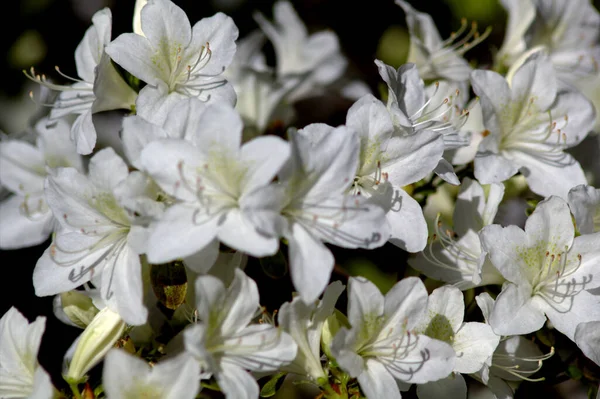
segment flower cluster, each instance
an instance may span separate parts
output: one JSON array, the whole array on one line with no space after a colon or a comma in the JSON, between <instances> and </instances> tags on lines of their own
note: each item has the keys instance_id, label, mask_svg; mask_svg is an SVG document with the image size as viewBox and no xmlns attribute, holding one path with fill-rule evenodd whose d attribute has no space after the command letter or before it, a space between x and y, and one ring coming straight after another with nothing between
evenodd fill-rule
<instances>
[{"instance_id":1,"label":"flower cluster","mask_svg":"<svg viewBox=\"0 0 600 399\"><path fill-rule=\"evenodd\" d=\"M0 397L63 398L196 398L200 391L219 391L230 399L269 397L295 377L318 397L397 399L406 394L425 398L466 398L479 391L496 398L512 398L521 381L542 381L543 362L560 350L600 366L600 192L571 150L597 130L597 100L581 82L597 82L591 92L600 91L600 14L588 0L500 0L508 15L505 38L490 65L470 63L464 55L491 34L465 22L444 41L431 18L403 0L395 0L411 35L408 62L396 68L377 58L372 65L380 74L383 97L370 92L365 83L347 79L348 62L333 31L310 32L287 0L276 1L272 17L255 13L258 29L242 39L232 18L221 12L192 23L181 8L169 0L137 0L132 32L113 38L111 9L98 10L74 54L79 78L63 86L30 69L26 76L57 94L27 137L0 140L0 185L12 193L0 203L0 249L18 249L51 241L31 273L36 296L53 296L55 317L83 331L64 356L62 375L70 391L57 386L36 359L45 326L45 316L31 323L13 306L0 320ZM384 289L360 274L336 278L336 251L371 250L387 245L404 254L412 269ZM258 283L245 272L246 264L277 262L287 270L294 293L274 310L261 306ZM298 102L332 91L352 101L343 124L334 127L321 122L298 126ZM528 219L520 224L501 219L501 206L518 197L529 196ZM121 110L111 146L103 141L96 121L111 110ZM452 218L428 215L445 191ZM268 39L274 50L275 64L268 63L262 48ZM101 379L90 378L92 368L102 364ZM578 367L564 360L571 373Z\"/></svg>"}]
</instances>

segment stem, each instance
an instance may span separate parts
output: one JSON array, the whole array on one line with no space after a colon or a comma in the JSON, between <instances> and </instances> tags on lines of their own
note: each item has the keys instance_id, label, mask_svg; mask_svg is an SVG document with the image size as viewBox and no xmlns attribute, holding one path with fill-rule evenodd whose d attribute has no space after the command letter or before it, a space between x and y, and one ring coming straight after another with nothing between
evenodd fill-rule
<instances>
[{"instance_id":1,"label":"stem","mask_svg":"<svg viewBox=\"0 0 600 399\"><path fill-rule=\"evenodd\" d=\"M82 399L81 393L80 392L78 388L78 384L76 383L69 383L69 386L76 399Z\"/></svg>"}]
</instances>

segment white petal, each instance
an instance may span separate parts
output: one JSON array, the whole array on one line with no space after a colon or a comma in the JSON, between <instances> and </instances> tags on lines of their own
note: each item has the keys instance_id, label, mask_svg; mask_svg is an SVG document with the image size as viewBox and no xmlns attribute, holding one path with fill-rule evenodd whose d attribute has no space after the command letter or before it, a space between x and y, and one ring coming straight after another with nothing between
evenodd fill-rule
<instances>
[{"instance_id":1,"label":"white petal","mask_svg":"<svg viewBox=\"0 0 600 399\"><path fill-rule=\"evenodd\" d=\"M311 303L318 298L328 284L334 264L334 258L330 251L325 245L315 238L303 227L297 223L293 223L291 229L291 235L286 237L289 243L289 257L291 278L295 288L306 303Z\"/></svg>"},{"instance_id":2,"label":"white petal","mask_svg":"<svg viewBox=\"0 0 600 399\"><path fill-rule=\"evenodd\" d=\"M519 165L512 160L510 160L499 154L495 151L492 151L485 146L492 145L493 137L488 136L481 142L474 161L476 179L482 184L499 183L504 181L516 174L519 170Z\"/></svg>"},{"instance_id":3,"label":"white petal","mask_svg":"<svg viewBox=\"0 0 600 399\"><path fill-rule=\"evenodd\" d=\"M386 213L386 218L391 228L391 235L389 242L409 252L414 253L423 250L427 244L428 228L421 207L418 202L402 189L396 186L392 186L393 197L391 209Z\"/></svg>"},{"instance_id":4,"label":"white petal","mask_svg":"<svg viewBox=\"0 0 600 399\"><path fill-rule=\"evenodd\" d=\"M415 335L411 334L404 338L409 341L404 343L401 349L405 350L404 356L400 357L398 356L394 357L390 356L380 359L390 373L397 379L404 382L420 384L441 379L447 377L453 370L455 363L455 353L451 346L444 342L430 338L424 335Z\"/></svg>"},{"instance_id":5,"label":"white petal","mask_svg":"<svg viewBox=\"0 0 600 399\"><path fill-rule=\"evenodd\" d=\"M293 338L288 334L272 326L265 324L252 324L226 339L225 346L232 348L227 350L225 355L228 361L245 369L258 372L273 372L292 361L295 357L297 352L297 346Z\"/></svg>"},{"instance_id":6,"label":"white petal","mask_svg":"<svg viewBox=\"0 0 600 399\"><path fill-rule=\"evenodd\" d=\"M232 18L220 12L211 17L203 18L194 25L193 30L193 41L192 45L204 45L208 44L212 52L210 62L202 69L202 73L208 75L212 75L221 73L229 66L233 59L236 51L236 43L239 33L238 29Z\"/></svg>"},{"instance_id":7,"label":"white petal","mask_svg":"<svg viewBox=\"0 0 600 399\"><path fill-rule=\"evenodd\" d=\"M428 299L426 288L420 279L415 277L408 277L401 280L397 283L386 293L385 298L384 313L386 317L385 325L381 329L381 335L389 334L391 330L401 329L406 330L411 330L418 324L427 308ZM373 291L376 305L379 306L377 296Z\"/></svg>"},{"instance_id":8,"label":"white petal","mask_svg":"<svg viewBox=\"0 0 600 399\"><path fill-rule=\"evenodd\" d=\"M525 232L518 227L513 225L504 228L499 225L491 225L483 228L479 234L483 249L488 252L492 263L505 278L510 281L519 284L525 283L529 281L527 271L527 262L523 255L519 254L518 248L524 248L528 241L528 237ZM537 273L542 264L539 264L532 273ZM540 252L539 256L543 256L545 251L536 251ZM530 262L535 263L535 259Z\"/></svg>"},{"instance_id":9,"label":"white petal","mask_svg":"<svg viewBox=\"0 0 600 399\"><path fill-rule=\"evenodd\" d=\"M108 306L115 310L121 317L126 322L131 325L141 325L145 323L147 318L148 312L143 302L143 291L142 272L139 255L132 250L126 243L118 254L114 262L114 266L110 268L106 267L103 272L101 289L104 298L107 302Z\"/></svg>"},{"instance_id":10,"label":"white petal","mask_svg":"<svg viewBox=\"0 0 600 399\"><path fill-rule=\"evenodd\" d=\"M211 268L215 263L220 254L219 251L219 241L215 239L205 247L201 250L195 253L184 258L184 262L186 266L196 273L202 274L206 274Z\"/></svg>"},{"instance_id":11,"label":"white petal","mask_svg":"<svg viewBox=\"0 0 600 399\"><path fill-rule=\"evenodd\" d=\"M530 288L507 283L496 299L489 321L495 333L499 335L515 335L531 333L536 331L543 327L546 319L544 312L540 307L539 302L536 302L537 297L531 297Z\"/></svg>"},{"instance_id":12,"label":"white petal","mask_svg":"<svg viewBox=\"0 0 600 399\"><path fill-rule=\"evenodd\" d=\"M460 185L460 181L455 173L452 165L447 161L443 158L441 158L438 163L434 171L438 176L448 183L454 185Z\"/></svg>"},{"instance_id":13,"label":"white petal","mask_svg":"<svg viewBox=\"0 0 600 399\"><path fill-rule=\"evenodd\" d=\"M600 297L593 295L587 291L582 291L573 296L572 299L559 300L558 304L548 301L543 309L550 321L556 329L575 342L575 332L578 324L593 321L600 321Z\"/></svg>"},{"instance_id":14,"label":"white petal","mask_svg":"<svg viewBox=\"0 0 600 399\"><path fill-rule=\"evenodd\" d=\"M527 153L516 151L513 154L514 162L520 165L520 171L526 178L529 188L535 193L545 197L552 195L559 196L564 199L567 199L569 190L574 186L581 184L586 184L587 181L583 170L580 164L572 155L566 153L560 154L560 160L553 162L549 162L543 157L547 154L533 152Z\"/></svg>"},{"instance_id":15,"label":"white petal","mask_svg":"<svg viewBox=\"0 0 600 399\"><path fill-rule=\"evenodd\" d=\"M125 162L116 154L112 148L109 147L99 151L91 158L89 166L89 177L91 182L96 186L103 189L108 192L112 192L115 187L128 177L129 171Z\"/></svg>"},{"instance_id":16,"label":"white petal","mask_svg":"<svg viewBox=\"0 0 600 399\"><path fill-rule=\"evenodd\" d=\"M155 51L151 46L147 38L134 33L123 33L109 44L105 49L106 53L111 57L113 61L122 67L130 73L141 80L151 85L155 85L161 81L163 74L158 63L153 62L156 56Z\"/></svg>"},{"instance_id":17,"label":"white petal","mask_svg":"<svg viewBox=\"0 0 600 399\"><path fill-rule=\"evenodd\" d=\"M36 215L35 217L29 218L21 212L21 207L24 202L24 198L16 195L0 202L0 247L2 250L23 248L40 244L47 240L54 226L54 218L51 212L48 210L43 214Z\"/></svg>"},{"instance_id":18,"label":"white petal","mask_svg":"<svg viewBox=\"0 0 600 399\"><path fill-rule=\"evenodd\" d=\"M394 136L390 139L385 152L382 156L382 162L383 170L389 175L388 179L391 183L400 187L413 183L425 177L438 166L444 150L443 136L436 132L424 130L409 136Z\"/></svg>"},{"instance_id":19,"label":"white petal","mask_svg":"<svg viewBox=\"0 0 600 399\"><path fill-rule=\"evenodd\" d=\"M249 166L245 181L243 184L242 192L249 192L267 185L275 176L283 165L288 160L290 153L290 148L287 142L275 136L263 136L254 139L243 145L240 150L240 160Z\"/></svg>"},{"instance_id":20,"label":"white petal","mask_svg":"<svg viewBox=\"0 0 600 399\"><path fill-rule=\"evenodd\" d=\"M452 328L452 332L457 332L463 323L464 313L464 300L462 292L457 288L450 286L443 286L434 290L429 297L427 305L427 310L426 325L437 315L444 316L447 320Z\"/></svg>"},{"instance_id":21,"label":"white petal","mask_svg":"<svg viewBox=\"0 0 600 399\"><path fill-rule=\"evenodd\" d=\"M568 196L568 203L575 218L578 230L583 234L589 234L594 232L595 230L594 218L600 215L600 190L587 185L579 185L570 189Z\"/></svg>"},{"instance_id":22,"label":"white petal","mask_svg":"<svg viewBox=\"0 0 600 399\"><path fill-rule=\"evenodd\" d=\"M557 84L552 64L543 52L536 52L531 55L514 73L511 80L511 70L507 74L507 79L511 87L513 101L525 104L533 97L535 97L535 103L540 111L545 111L551 106L555 99L557 90Z\"/></svg>"},{"instance_id":23,"label":"white petal","mask_svg":"<svg viewBox=\"0 0 600 399\"><path fill-rule=\"evenodd\" d=\"M146 145L153 141L169 137L163 128L151 123L136 115L125 117L123 120L121 136L123 143L124 151L131 165L139 169L143 169L140 159L142 151Z\"/></svg>"},{"instance_id":24,"label":"white petal","mask_svg":"<svg viewBox=\"0 0 600 399\"><path fill-rule=\"evenodd\" d=\"M260 257L274 255L279 247L279 241L278 237L267 236L260 233L247 217L237 209L232 209L226 214L224 222L218 227L218 236L219 240L228 246L253 256Z\"/></svg>"},{"instance_id":25,"label":"white petal","mask_svg":"<svg viewBox=\"0 0 600 399\"><path fill-rule=\"evenodd\" d=\"M166 57L172 55L172 50L181 47L185 48L190 43L192 35L191 25L184 11L174 3L164 0L156 0L147 4L141 11L141 21L143 33L155 50L159 51Z\"/></svg>"},{"instance_id":26,"label":"white petal","mask_svg":"<svg viewBox=\"0 0 600 399\"><path fill-rule=\"evenodd\" d=\"M167 118L174 108L187 98L187 97L180 93L175 91L170 91L164 82L158 81L154 86L148 85L141 89L136 100L136 107L137 115L157 125L163 125Z\"/></svg>"},{"instance_id":27,"label":"white petal","mask_svg":"<svg viewBox=\"0 0 600 399\"><path fill-rule=\"evenodd\" d=\"M23 195L43 191L44 178L46 174L45 167L45 162L43 154L39 149L26 142L18 140L8 140L0 142L0 180L1 184L13 192Z\"/></svg>"},{"instance_id":28,"label":"white petal","mask_svg":"<svg viewBox=\"0 0 600 399\"><path fill-rule=\"evenodd\" d=\"M48 296L72 290L89 281L92 276L95 267L101 268L104 265L101 262L105 254L103 250L96 251L84 257L74 266L66 267L58 265L53 261L51 256L52 246L50 246L40 258L36 264L33 274L33 283L35 290L36 296Z\"/></svg>"},{"instance_id":29,"label":"white petal","mask_svg":"<svg viewBox=\"0 0 600 399\"><path fill-rule=\"evenodd\" d=\"M203 161L202 153L190 143L184 140L166 139L153 142L145 146L140 156L139 161L144 170L148 172L159 186L167 193L177 198L188 201L193 202L197 201L197 194L195 189L197 173L196 169Z\"/></svg>"},{"instance_id":30,"label":"white petal","mask_svg":"<svg viewBox=\"0 0 600 399\"><path fill-rule=\"evenodd\" d=\"M574 340L582 351L587 357L598 365L600 365L600 321L595 321L591 322L585 322L578 325L575 332Z\"/></svg>"},{"instance_id":31,"label":"white petal","mask_svg":"<svg viewBox=\"0 0 600 399\"><path fill-rule=\"evenodd\" d=\"M538 203L534 211L527 220L525 226L525 230L527 237L528 246L541 245L540 252L546 252L542 250L547 249L552 253L562 252L571 247L574 235L574 228L569 208L566 202L560 198L552 196Z\"/></svg>"},{"instance_id":32,"label":"white petal","mask_svg":"<svg viewBox=\"0 0 600 399\"><path fill-rule=\"evenodd\" d=\"M475 322L470 322L462 325L455 335L452 345L457 354L454 371L461 373L474 373L481 369L486 361L491 357L499 343L500 337L493 332L492 328L488 324Z\"/></svg>"},{"instance_id":33,"label":"white petal","mask_svg":"<svg viewBox=\"0 0 600 399\"><path fill-rule=\"evenodd\" d=\"M93 26L89 27L86 31L83 38L75 50L75 59L78 75L85 81L90 83L94 81L94 70L96 66L100 61L104 48L111 41L112 17L110 8L105 8L96 12L92 18Z\"/></svg>"},{"instance_id":34,"label":"white petal","mask_svg":"<svg viewBox=\"0 0 600 399\"><path fill-rule=\"evenodd\" d=\"M194 205L191 206L184 203L173 205L165 211L160 221L153 226L153 230L149 238L147 255L150 262L155 263L165 263L180 258L192 255L211 243L217 234L219 215L200 221L196 221L197 217L198 207Z\"/></svg>"},{"instance_id":35,"label":"white petal","mask_svg":"<svg viewBox=\"0 0 600 399\"><path fill-rule=\"evenodd\" d=\"M259 397L259 387L255 379L245 370L236 365L224 360L221 363L221 371L216 375L216 379L223 393L228 397L239 399L254 399Z\"/></svg>"},{"instance_id":36,"label":"white petal","mask_svg":"<svg viewBox=\"0 0 600 399\"><path fill-rule=\"evenodd\" d=\"M496 72L480 70L474 70L471 74L471 83L474 91L480 100L484 121L484 126L490 131L492 135L500 135L505 133L503 127L511 124L512 122L503 120L503 114L504 110L512 101L512 94L508 84L504 78Z\"/></svg>"},{"instance_id":37,"label":"white petal","mask_svg":"<svg viewBox=\"0 0 600 399\"><path fill-rule=\"evenodd\" d=\"M385 299L378 288L370 281L363 277L351 277L348 281L348 319L353 329L362 329L364 325L368 325L376 318L384 314ZM411 288L405 286L408 284L402 284L397 291L400 295L405 290ZM392 311L392 301L391 299L389 309L391 317L394 313ZM396 296L393 292L389 298L393 298Z\"/></svg>"},{"instance_id":38,"label":"white petal","mask_svg":"<svg viewBox=\"0 0 600 399\"><path fill-rule=\"evenodd\" d=\"M366 369L357 378L361 388L362 393L369 398L392 399L400 399L401 395L400 391L393 377L380 362L370 358L366 363Z\"/></svg>"},{"instance_id":39,"label":"white petal","mask_svg":"<svg viewBox=\"0 0 600 399\"><path fill-rule=\"evenodd\" d=\"M240 150L243 126L243 122L239 114L231 105L224 103L214 103L203 107L199 100L189 100L189 113L184 120L178 123L190 123L189 129L191 134L188 139L195 143L198 148L206 153L211 152L215 148L226 152L235 153ZM196 121L194 114L200 114L202 116ZM175 125L176 130L182 131L184 129L179 128Z\"/></svg>"},{"instance_id":40,"label":"white petal","mask_svg":"<svg viewBox=\"0 0 600 399\"><path fill-rule=\"evenodd\" d=\"M95 99L92 105L91 110L93 114L101 112L120 109L127 110L132 110L135 105L138 93L126 83L123 77L113 64L107 53L103 52L101 60L96 69L96 76L94 82L94 91Z\"/></svg>"}]
</instances>

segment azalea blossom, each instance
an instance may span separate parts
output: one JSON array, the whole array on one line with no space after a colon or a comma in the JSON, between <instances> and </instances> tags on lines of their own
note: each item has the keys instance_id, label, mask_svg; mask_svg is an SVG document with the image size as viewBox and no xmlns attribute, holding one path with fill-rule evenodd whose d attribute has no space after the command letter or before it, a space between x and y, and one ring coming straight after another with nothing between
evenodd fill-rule
<instances>
[{"instance_id":1,"label":"azalea blossom","mask_svg":"<svg viewBox=\"0 0 600 399\"><path fill-rule=\"evenodd\" d=\"M391 115L397 134L406 136L421 135L428 137L434 134L438 135L443 139L445 151L455 149L468 145L470 138L468 134L459 130L468 118L468 111L460 111L455 101L460 102L460 89L445 97L440 94L449 91L449 86L444 84L441 92L439 83L434 84L431 89L426 90L423 80L420 76L415 64L410 63L400 66L397 70L379 60L376 60L380 75L388 87L388 94L387 107ZM434 171L443 179L451 184L458 185L459 181L451 164L445 159L440 156L437 166Z\"/></svg>"},{"instance_id":2,"label":"azalea blossom","mask_svg":"<svg viewBox=\"0 0 600 399\"><path fill-rule=\"evenodd\" d=\"M490 262L486 252L482 250L478 233L484 227L492 224L504 194L504 186L497 183L491 184L488 195L485 195L483 187L476 181L466 178L462 182L455 204L453 217L454 229L445 229L439 215L436 219L435 232L431 237L428 246L414 258L409 259L409 264L429 277L449 283L463 290L476 286L492 284L500 284L505 280L502 276Z\"/></svg>"},{"instance_id":3,"label":"azalea blossom","mask_svg":"<svg viewBox=\"0 0 600 399\"><path fill-rule=\"evenodd\" d=\"M49 399L54 398L56 392L53 386L49 375L39 363L37 357L46 324L46 317L42 316L37 317L31 324L15 307L11 307L0 319L0 398L16 398Z\"/></svg>"},{"instance_id":4,"label":"azalea blossom","mask_svg":"<svg viewBox=\"0 0 600 399\"><path fill-rule=\"evenodd\" d=\"M200 389L198 376L200 369L198 364L188 354L182 354L169 359L161 360L151 367L147 362L121 349L112 349L107 354L104 362L103 373L103 387L108 397L113 398L136 397L152 397L168 399L194 399Z\"/></svg>"},{"instance_id":5,"label":"azalea blossom","mask_svg":"<svg viewBox=\"0 0 600 399\"><path fill-rule=\"evenodd\" d=\"M513 398L516 386L523 381L535 382L543 380L543 378L533 378L533 375L542 370L543 362L553 356L555 352L553 346L546 355L541 351L537 344L523 336L502 336L498 345L492 356L486 361L481 369L475 373L469 375L484 384L491 395L498 397ZM475 298L476 302L482 313L486 324L489 324L489 320L495 301L488 293L484 292Z\"/></svg>"},{"instance_id":6,"label":"azalea blossom","mask_svg":"<svg viewBox=\"0 0 600 399\"><path fill-rule=\"evenodd\" d=\"M403 8L410 35L410 48L408 58L408 63L415 63L423 79L445 79L453 81L464 81L468 80L471 69L470 65L462 56L486 38L492 30L488 28L482 36L477 29L477 24L472 23L469 31L467 21L463 19L459 30L452 33L448 39L442 40L435 24L430 15L416 10L406 1L396 0L396 4Z\"/></svg>"},{"instance_id":7,"label":"azalea blossom","mask_svg":"<svg viewBox=\"0 0 600 399\"><path fill-rule=\"evenodd\" d=\"M521 2L505 1L504 4L509 14L509 24L516 28L510 35L515 37L504 44L504 50L500 55L510 55L499 59L509 66L520 61L513 56L521 51L522 57L526 57L529 52L543 49L548 52L550 60L559 79L569 84L598 72L598 61L600 57L600 14L589 0L561 0L557 1L539 0L526 0ZM526 47L522 46L524 40Z\"/></svg>"},{"instance_id":8,"label":"azalea blossom","mask_svg":"<svg viewBox=\"0 0 600 399\"><path fill-rule=\"evenodd\" d=\"M101 295L109 307L119 314L128 324L139 325L146 321L147 311L142 301L143 292L139 254L145 252L146 238L145 226L136 223L134 212L129 212L119 204L115 195L120 190L128 190L133 186L127 180L129 173L127 165L110 147L96 153L90 160L88 177L73 168L60 168L47 178L45 188L48 204L61 226L51 245L37 262L33 275L34 287L38 296L52 295L71 290L91 280L101 289Z\"/></svg>"},{"instance_id":9,"label":"azalea blossom","mask_svg":"<svg viewBox=\"0 0 600 399\"><path fill-rule=\"evenodd\" d=\"M500 337L496 335L488 324L477 322L463 322L465 309L463 295L459 289L451 286L444 286L434 290L429 297L426 315L415 329L418 333L446 342L451 345L457 355L455 365L453 370L454 374L444 379L419 385L416 390L420 399L435 398L437 392L445 392L451 398L466 398L466 384L462 375L474 373L481 369L494 352L500 341Z\"/></svg>"},{"instance_id":10,"label":"azalea blossom","mask_svg":"<svg viewBox=\"0 0 600 399\"><path fill-rule=\"evenodd\" d=\"M92 119L92 114L98 112L117 109L130 109L135 102L137 94L123 79L111 64L109 58L104 55L104 50L111 40L112 20L112 15L109 8L105 8L93 14L92 21L93 25L87 30L75 53L76 66L79 79L72 78L65 75L56 67L57 72L63 77L75 83L68 85L59 85L51 82L43 75L37 75L33 69L26 76L44 86L61 92L56 101L52 104L51 119L56 120L67 115L78 115L71 129L71 139L75 142L78 153L86 155L91 153L96 145L97 135Z\"/></svg>"},{"instance_id":11,"label":"azalea blossom","mask_svg":"<svg viewBox=\"0 0 600 399\"><path fill-rule=\"evenodd\" d=\"M420 251L425 247L427 236L427 226L420 206L402 187L415 182L427 176L438 164L443 148L443 142L438 134L428 131L410 135L400 135L395 132L391 117L384 104L371 95L365 95L350 107L347 114L346 125L358 134L360 142L359 164L352 186L351 193L370 199L387 210L386 218L391 230L390 242L410 252Z\"/></svg>"},{"instance_id":12,"label":"azalea blossom","mask_svg":"<svg viewBox=\"0 0 600 399\"><path fill-rule=\"evenodd\" d=\"M259 232L252 221L249 208L254 202L253 198L268 185L289 156L289 145L276 136L262 136L241 145L243 123L239 115L231 106L222 103L209 105L205 112L188 114L194 119L177 122L187 125L190 132L189 140L169 139L155 141L146 146L141 155L140 162L144 170L150 174L162 189L176 200L152 227L148 243L148 257L151 262L163 263L204 251L204 255L216 260L219 241L233 248L254 256L265 256L274 254L278 247L278 240ZM275 218L277 210L272 211Z\"/></svg>"},{"instance_id":13,"label":"azalea blossom","mask_svg":"<svg viewBox=\"0 0 600 399\"><path fill-rule=\"evenodd\" d=\"M520 172L524 175L531 190L541 196L556 195L566 198L569 189L575 185L587 183L579 163L564 150L576 145L583 140L594 125L595 114L592 104L579 92L559 90L552 65L543 51L532 54L522 65L508 72L507 79L492 71L477 70L472 73L471 80L475 92L480 98L487 135L481 142L475 160L475 177L483 184L501 182Z\"/></svg>"},{"instance_id":14,"label":"azalea blossom","mask_svg":"<svg viewBox=\"0 0 600 399\"><path fill-rule=\"evenodd\" d=\"M235 91L221 75L233 59L236 48L235 41L238 36L238 29L231 18L222 13L218 13L211 17L201 19L192 27L184 11L170 0L151 0L141 9L141 28L143 35L135 33L123 33L106 47L107 54L118 64L130 73L147 84L139 93L136 103L137 114L157 124L162 124L170 110L182 99L193 97L206 101L223 101L235 104Z\"/></svg>"},{"instance_id":15,"label":"azalea blossom","mask_svg":"<svg viewBox=\"0 0 600 399\"><path fill-rule=\"evenodd\" d=\"M291 336L298 346L296 357L289 365L283 367L283 370L302 375L306 375L314 381L325 381L328 377L328 373L324 371L321 361L320 349L322 329L327 318L333 314L336 301L345 288L339 281L331 283L325 290L322 299L308 305L299 297L294 298L291 302L284 303L280 308L278 314L278 320L280 328Z\"/></svg>"},{"instance_id":16,"label":"azalea blossom","mask_svg":"<svg viewBox=\"0 0 600 399\"><path fill-rule=\"evenodd\" d=\"M278 175L278 182L257 193L248 205L249 213L260 231L272 236L285 237L288 243L291 278L295 288L306 303L312 303L324 291L334 266L333 254L323 243L328 243L347 248L375 248L384 244L390 237L389 227L385 220L385 209L363 197L348 194L358 164L359 144L356 134L344 126L334 128L324 124L311 124L298 131L290 131L291 156ZM272 210L279 210L278 215L273 219Z\"/></svg>"},{"instance_id":17,"label":"azalea blossom","mask_svg":"<svg viewBox=\"0 0 600 399\"><path fill-rule=\"evenodd\" d=\"M83 162L70 139L70 125L63 118L53 122L47 118L43 118L35 124L35 146L24 140L8 139L0 141L0 183L14 194L0 203L0 249L13 249L27 247L39 244L47 240L49 236L58 226L46 201L44 191L44 181L48 173L47 168L70 167L83 171Z\"/></svg>"},{"instance_id":18,"label":"azalea blossom","mask_svg":"<svg viewBox=\"0 0 600 399\"><path fill-rule=\"evenodd\" d=\"M330 350L340 367L358 380L361 390L367 398L402 398L396 380L402 383L425 383L447 377L454 368L456 359L454 349L445 342L415 332L414 328L418 326L426 311L428 299L426 290L421 280L415 277L408 277L395 284L384 297L374 284L364 278L350 277L348 285L348 320L352 328L342 327L333 339Z\"/></svg>"},{"instance_id":19,"label":"azalea blossom","mask_svg":"<svg viewBox=\"0 0 600 399\"><path fill-rule=\"evenodd\" d=\"M186 327L183 333L186 351L193 356L200 366L201 378L209 378L213 375L225 396L243 399L253 399L259 396L259 388L257 382L246 370L261 372L273 372L292 361L296 357L297 347L293 339L286 333L268 324L250 324L259 306L259 297L256 283L242 271L238 269L232 282L228 288L216 277L208 275L197 277L195 285L199 323Z\"/></svg>"},{"instance_id":20,"label":"azalea blossom","mask_svg":"<svg viewBox=\"0 0 600 399\"><path fill-rule=\"evenodd\" d=\"M270 22L260 13L255 13L254 17L262 30L273 44L276 55L276 72L278 80L284 81L290 76L301 78L293 90L286 96L289 102L294 102L307 97L313 96L342 75L347 65L347 59L342 55L338 38L334 32L328 31L319 31L309 35L307 28L297 14L289 1L278 0L273 7L274 22Z\"/></svg>"},{"instance_id":21,"label":"azalea blossom","mask_svg":"<svg viewBox=\"0 0 600 399\"><path fill-rule=\"evenodd\" d=\"M498 335L524 334L536 331L543 327L547 317L556 329L573 341L576 327L579 323L600 320L600 298L589 291L600 286L598 263L600 259L600 233L590 234L574 237L574 228L567 203L559 197L552 196L538 204L535 210L527 220L524 231L513 225L505 227L494 225L484 227L480 233L483 249L488 252L492 263L507 280L497 298L489 318L490 324Z\"/></svg>"},{"instance_id":22,"label":"azalea blossom","mask_svg":"<svg viewBox=\"0 0 600 399\"><path fill-rule=\"evenodd\" d=\"M587 185L578 185L570 190L568 194L568 201L571 211L574 215L579 232L583 234L589 234L600 231L600 190Z\"/></svg>"}]
</instances>

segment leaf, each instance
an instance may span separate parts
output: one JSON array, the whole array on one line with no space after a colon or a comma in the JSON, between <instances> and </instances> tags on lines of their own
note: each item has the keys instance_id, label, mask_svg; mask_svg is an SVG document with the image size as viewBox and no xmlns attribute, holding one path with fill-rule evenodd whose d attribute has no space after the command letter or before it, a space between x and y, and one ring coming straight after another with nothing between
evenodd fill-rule
<instances>
[{"instance_id":1,"label":"leaf","mask_svg":"<svg viewBox=\"0 0 600 399\"><path fill-rule=\"evenodd\" d=\"M283 383L283 377L287 374L284 372L279 372L271 377L271 378L262 388L260 394L261 397L270 397L274 395Z\"/></svg>"}]
</instances>

